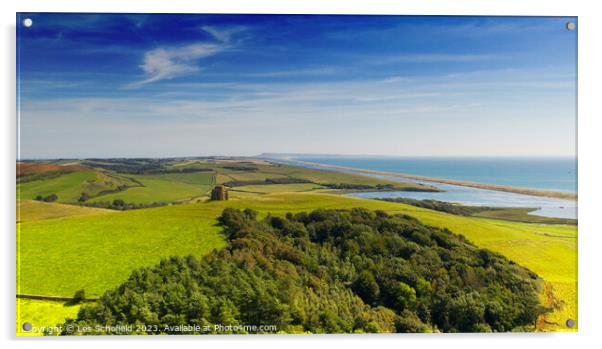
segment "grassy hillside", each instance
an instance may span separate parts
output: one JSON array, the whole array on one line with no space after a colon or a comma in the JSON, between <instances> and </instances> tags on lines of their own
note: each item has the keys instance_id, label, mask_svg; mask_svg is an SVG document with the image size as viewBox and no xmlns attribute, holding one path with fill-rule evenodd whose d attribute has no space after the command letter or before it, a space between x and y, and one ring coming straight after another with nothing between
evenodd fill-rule
<instances>
[{"instance_id":1,"label":"grassy hillside","mask_svg":"<svg viewBox=\"0 0 602 349\"><path fill-rule=\"evenodd\" d=\"M199 259L192 257L173 257L155 266L135 271L125 284L107 293L94 305L84 307L77 319L67 323L81 326L142 324L200 324L204 326L248 324L277 326L264 332L356 333L409 332L501 332L517 330L531 330L541 312L538 296L542 283L534 273L500 255L476 247L461 237L446 230L423 225L414 218L355 208L351 210L319 210L257 220L255 211L247 209L243 211L227 208L218 219L229 241L229 247ZM174 334L179 332L161 327L156 330L141 332L152 334ZM201 334L207 331L191 329L184 332ZM107 333L99 329L91 334Z\"/></svg>"},{"instance_id":2,"label":"grassy hillside","mask_svg":"<svg viewBox=\"0 0 602 349\"><path fill-rule=\"evenodd\" d=\"M17 222L24 222L56 218L76 216L83 216L103 214L112 212L109 210L77 206L57 203L49 203L31 200L22 200L17 202Z\"/></svg>"},{"instance_id":3,"label":"grassy hillside","mask_svg":"<svg viewBox=\"0 0 602 349\"><path fill-rule=\"evenodd\" d=\"M150 175L129 175L129 177L143 184L143 186L130 188L124 191L104 195L93 198L87 201L92 203L97 202L112 201L116 199L121 199L128 203L172 202L207 194L210 188L212 174L198 174L172 174Z\"/></svg>"},{"instance_id":4,"label":"grassy hillside","mask_svg":"<svg viewBox=\"0 0 602 349\"><path fill-rule=\"evenodd\" d=\"M89 296L98 295L123 281L134 268L156 264L160 258L171 255L200 254L225 244L215 220L225 207L244 208L251 207L266 216L268 212L279 215L289 212L310 211L317 208L345 208L362 207L412 215L427 224L449 229L465 236L479 247L491 249L530 269L552 284L555 296L564 300L566 306L548 318L561 329L565 318L577 318L573 303L576 296L577 256L576 244L577 226L532 224L483 218L457 216L403 204L314 193L289 193L255 196L228 201L209 202L112 213L107 215L56 219L22 223L18 228L20 246L18 270L20 293L28 293L70 296L78 289L84 288Z\"/></svg>"},{"instance_id":5,"label":"grassy hillside","mask_svg":"<svg viewBox=\"0 0 602 349\"><path fill-rule=\"evenodd\" d=\"M119 173L109 169L85 169L75 166L74 171L17 184L21 200L17 201L19 217L17 263L18 293L69 296L83 288L88 296L95 297L123 282L134 268L154 265L162 258L173 255L195 254L199 256L224 246L225 242L215 221L225 207L256 209L262 217L268 214L282 215L288 212L312 211L318 208L336 208L347 209L357 207L411 215L427 224L448 229L465 236L478 246L498 252L535 272L547 281L546 291L541 296L545 305L556 305L557 310L540 321L540 328L566 330L564 323L568 318L576 319L577 271L577 225L549 224L549 220L542 220L537 223L511 222L507 219L525 220L526 211L522 209L481 214L477 217L456 215L398 203L330 195L324 192L345 193L345 189L325 189L321 184L395 185L397 189L416 189L416 185L351 174L272 164L263 161L199 160L161 161L140 161L141 166L160 173ZM58 202L76 202L83 191L90 194L89 204L120 199L130 203L177 202L193 202L197 203L132 210L122 212L29 200L41 195L58 194ZM253 184L236 186L230 193L231 201L204 202L212 183L248 182ZM44 306L44 301L22 303L23 314L34 314L32 308ZM306 180L313 183L274 184L265 181L272 179ZM129 161L124 168L128 171L138 171L140 164ZM96 161L99 165L116 166L116 161Z\"/></svg>"},{"instance_id":6,"label":"grassy hillside","mask_svg":"<svg viewBox=\"0 0 602 349\"><path fill-rule=\"evenodd\" d=\"M264 161L222 160L206 159L202 160L124 159L85 160L83 162L87 167L79 165L62 165L43 163L29 163L19 167L29 176L28 181L16 184L20 199L32 200L38 196L44 197L54 194L58 196L57 202L68 203L79 203L80 198L87 205L109 202L118 199L130 204L143 204L181 202L207 195L213 184L227 184L238 187L249 185L263 185L254 193L269 193L321 189L321 185L363 185L376 191L378 186L389 186L389 189L404 190L436 190L432 187L413 183L385 180L372 177L268 163ZM269 183L275 180L289 180L284 183ZM291 184L289 188L283 184ZM304 181L313 183L298 183Z\"/></svg>"},{"instance_id":7,"label":"grassy hillside","mask_svg":"<svg viewBox=\"0 0 602 349\"><path fill-rule=\"evenodd\" d=\"M77 202L83 192L92 197L111 191L116 191L118 187L127 187L138 186L139 184L127 178L99 171L86 170L63 174L57 177L32 181L24 183L17 184L17 192L20 199L28 200L36 198L38 195L43 197L53 194L58 196L58 202L67 203L73 203Z\"/></svg>"},{"instance_id":8,"label":"grassy hillside","mask_svg":"<svg viewBox=\"0 0 602 349\"><path fill-rule=\"evenodd\" d=\"M17 190L18 194L21 199L34 199L37 195L46 196L56 193L59 202L75 202L85 190L85 183L89 181L95 181L97 177L95 172L91 171L80 171L62 175L58 177L47 179L29 182L17 185Z\"/></svg>"},{"instance_id":9,"label":"grassy hillside","mask_svg":"<svg viewBox=\"0 0 602 349\"><path fill-rule=\"evenodd\" d=\"M87 295L92 297L101 295L104 291L117 285L125 279L133 269L158 263L160 259L173 255L190 254L201 255L215 248L222 248L225 243L217 227L213 226L213 215L207 216L191 210L182 210L178 205L158 210L152 209L136 210L83 217L63 218L21 223L17 227L17 286L17 293L62 296L71 297L78 289L85 289Z\"/></svg>"},{"instance_id":10,"label":"grassy hillside","mask_svg":"<svg viewBox=\"0 0 602 349\"><path fill-rule=\"evenodd\" d=\"M76 318L81 305L67 305L63 302L37 300L23 299L18 298L16 302L16 333L20 336L38 336L43 334L41 333L32 331L28 332L22 330L22 326L24 322L30 322L33 328L39 328L58 325L63 323L67 318Z\"/></svg>"},{"instance_id":11,"label":"grassy hillside","mask_svg":"<svg viewBox=\"0 0 602 349\"><path fill-rule=\"evenodd\" d=\"M261 185L251 185L236 187L235 190L239 191L255 193L263 193L296 192L305 192L323 188L318 185L310 183L298 183L294 184L283 184Z\"/></svg>"}]
</instances>

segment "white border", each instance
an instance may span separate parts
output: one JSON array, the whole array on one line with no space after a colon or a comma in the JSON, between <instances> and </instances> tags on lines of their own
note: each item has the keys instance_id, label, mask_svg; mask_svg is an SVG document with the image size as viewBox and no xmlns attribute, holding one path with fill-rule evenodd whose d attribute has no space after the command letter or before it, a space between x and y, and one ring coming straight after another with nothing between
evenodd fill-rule
<instances>
[{"instance_id":1,"label":"white border","mask_svg":"<svg viewBox=\"0 0 602 349\"><path fill-rule=\"evenodd\" d=\"M175 341L177 345L193 344L198 345L304 348L308 346L321 345L355 348L365 347L372 340L378 345L450 348L507 348L514 345L544 348L558 348L585 347L602 342L600 325L601 307L600 273L595 269L602 264L600 259L602 230L597 219L602 212L598 204L602 193L600 189L601 163L598 149L602 149L601 136L600 82L602 78L599 65L602 60L600 49L602 12L596 10L595 1L557 0L538 1L528 0L420 0L408 1L374 0L361 2L354 0L252 0L210 1L176 0L105 0L94 2L59 0L48 1L40 0L0 1L2 23L1 78L2 124L0 128L2 143L2 161L0 195L3 239L1 256L3 276L0 299L3 305L0 320L2 339L8 346L81 347L103 348L108 345L133 343L132 340L144 340L143 346L164 347L167 341ZM383 335L357 336L351 335L243 337L132 338L97 338L85 342L77 338L58 339L54 338L16 338L14 317L15 263L15 184L16 124L15 107L15 12L126 12L197 13L283 13L473 15L542 15L579 16L579 189L579 292L579 333L517 335L513 334L489 335Z\"/></svg>"}]
</instances>

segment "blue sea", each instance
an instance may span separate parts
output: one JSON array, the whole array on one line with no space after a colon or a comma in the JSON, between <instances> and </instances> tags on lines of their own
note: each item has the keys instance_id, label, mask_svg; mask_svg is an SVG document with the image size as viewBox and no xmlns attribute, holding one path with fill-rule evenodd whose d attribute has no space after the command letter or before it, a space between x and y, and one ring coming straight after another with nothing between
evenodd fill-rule
<instances>
[{"instance_id":1,"label":"blue sea","mask_svg":"<svg viewBox=\"0 0 602 349\"><path fill-rule=\"evenodd\" d=\"M356 168L460 180L483 183L577 193L577 158L514 158L506 157L492 158L410 157L317 156L295 156L291 163L295 160ZM416 181L403 178L371 175L398 181L413 181L436 186L445 191L436 193L422 192L366 192L349 194L358 197L371 198L394 197L403 197L417 199L428 199L453 202L469 205L509 207L530 207L539 209L530 214L549 217L566 218L577 218L577 203L573 201L497 191L423 181Z\"/></svg>"},{"instance_id":2,"label":"blue sea","mask_svg":"<svg viewBox=\"0 0 602 349\"><path fill-rule=\"evenodd\" d=\"M501 157L497 158L437 157L412 158L408 157L349 157L345 156L329 157L301 157L295 158L304 161L357 168L409 174L449 179L462 180L490 184L506 185L518 187L553 190L554 191L576 192L577 177L576 170L577 163L576 158L563 157L559 158L519 158Z\"/></svg>"}]
</instances>

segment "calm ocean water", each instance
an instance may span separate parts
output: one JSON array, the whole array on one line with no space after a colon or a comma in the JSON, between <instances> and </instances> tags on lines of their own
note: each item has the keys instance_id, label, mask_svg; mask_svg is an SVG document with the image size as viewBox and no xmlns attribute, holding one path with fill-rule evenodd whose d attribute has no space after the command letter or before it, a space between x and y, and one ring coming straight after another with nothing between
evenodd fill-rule
<instances>
[{"instance_id":1,"label":"calm ocean water","mask_svg":"<svg viewBox=\"0 0 602 349\"><path fill-rule=\"evenodd\" d=\"M576 170L576 159L564 158L410 158L380 157L319 157L299 156L294 159L310 162L383 171L470 181L492 184L570 192L576 192L577 177ZM401 197L417 199L428 199L460 203L468 205L539 208L530 214L541 216L560 218L577 218L577 203L574 201L503 192L446 184L412 180L403 178L376 175L372 176L399 181L410 181L433 185L445 191L436 193L424 192L366 192L349 194L353 196L367 198ZM300 164L293 160L286 162Z\"/></svg>"},{"instance_id":2,"label":"calm ocean water","mask_svg":"<svg viewBox=\"0 0 602 349\"><path fill-rule=\"evenodd\" d=\"M409 174L492 184L570 192L576 192L576 158L558 158L438 158L434 157L422 158L380 157L312 157L301 156L295 158L304 161L357 168Z\"/></svg>"}]
</instances>

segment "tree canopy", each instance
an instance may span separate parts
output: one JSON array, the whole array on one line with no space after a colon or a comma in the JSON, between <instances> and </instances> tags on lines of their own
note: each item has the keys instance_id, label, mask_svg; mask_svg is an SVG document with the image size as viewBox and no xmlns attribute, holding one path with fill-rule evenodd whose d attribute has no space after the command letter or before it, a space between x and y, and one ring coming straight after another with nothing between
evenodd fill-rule
<instances>
[{"instance_id":1,"label":"tree canopy","mask_svg":"<svg viewBox=\"0 0 602 349\"><path fill-rule=\"evenodd\" d=\"M470 332L530 330L543 309L538 302L538 291L541 281L536 274L491 251L477 248L461 236L447 230L426 226L409 216L392 216L380 211L373 212L363 209L341 210L318 210L308 213L288 214L284 217L270 216L259 220L256 211L248 209L243 211L226 208L219 219L229 242L229 246L198 259L194 257L170 257L156 266L135 270L126 282L116 289L105 293L96 304L83 306L76 319L67 321L71 325L89 326L100 325L143 325L154 330L148 333L174 333L169 326L198 325L209 331L190 330L186 333L223 333L214 325L274 325L279 332L298 333L427 332ZM102 329L88 333L104 333ZM244 328L235 332L250 332Z\"/></svg>"}]
</instances>

